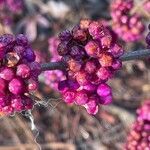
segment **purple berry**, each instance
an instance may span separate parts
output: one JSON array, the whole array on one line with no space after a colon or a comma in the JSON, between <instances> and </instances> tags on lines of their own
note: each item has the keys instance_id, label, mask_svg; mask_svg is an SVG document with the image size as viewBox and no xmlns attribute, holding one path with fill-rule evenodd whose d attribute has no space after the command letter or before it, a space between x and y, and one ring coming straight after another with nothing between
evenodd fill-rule
<instances>
[{"instance_id":1,"label":"purple berry","mask_svg":"<svg viewBox=\"0 0 150 150\"><path fill-rule=\"evenodd\" d=\"M8 81L12 80L14 77L14 72L12 68L4 67L6 68L2 69L2 71L0 73L0 78L1 78Z\"/></svg>"},{"instance_id":2,"label":"purple berry","mask_svg":"<svg viewBox=\"0 0 150 150\"><path fill-rule=\"evenodd\" d=\"M0 78L0 89L1 93L3 91L5 91L6 87L6 83L4 79Z\"/></svg>"},{"instance_id":3,"label":"purple berry","mask_svg":"<svg viewBox=\"0 0 150 150\"><path fill-rule=\"evenodd\" d=\"M102 97L105 97L111 94L111 88L106 84L100 84L97 89L97 94Z\"/></svg>"},{"instance_id":4,"label":"purple berry","mask_svg":"<svg viewBox=\"0 0 150 150\"><path fill-rule=\"evenodd\" d=\"M62 31L59 35L59 39L62 41L67 41L71 40L72 36L69 30L64 30L66 31Z\"/></svg>"},{"instance_id":5,"label":"purple berry","mask_svg":"<svg viewBox=\"0 0 150 150\"><path fill-rule=\"evenodd\" d=\"M89 41L85 46L85 51L86 49L87 54L93 57L97 57L99 54L101 50L99 44L97 42L93 41Z\"/></svg>"},{"instance_id":6,"label":"purple berry","mask_svg":"<svg viewBox=\"0 0 150 150\"><path fill-rule=\"evenodd\" d=\"M28 60L30 62L36 61L35 60L36 57L32 49L31 48L27 48L25 52L24 53L24 58Z\"/></svg>"},{"instance_id":7,"label":"purple berry","mask_svg":"<svg viewBox=\"0 0 150 150\"><path fill-rule=\"evenodd\" d=\"M64 101L67 103L73 103L74 102L75 94L73 91L69 90L67 90L63 95Z\"/></svg>"},{"instance_id":8,"label":"purple berry","mask_svg":"<svg viewBox=\"0 0 150 150\"><path fill-rule=\"evenodd\" d=\"M107 105L111 103L112 103L112 95L110 94L104 97L101 97L99 101L99 103L103 105Z\"/></svg>"},{"instance_id":9,"label":"purple berry","mask_svg":"<svg viewBox=\"0 0 150 150\"><path fill-rule=\"evenodd\" d=\"M84 90L77 92L75 95L75 100L76 104L81 105L83 105L87 103L88 99L88 95L87 95L85 90Z\"/></svg>"},{"instance_id":10,"label":"purple berry","mask_svg":"<svg viewBox=\"0 0 150 150\"><path fill-rule=\"evenodd\" d=\"M16 74L21 77L24 78L26 78L30 76L30 67L28 65L24 64L21 64L17 66L17 69Z\"/></svg>"},{"instance_id":11,"label":"purple berry","mask_svg":"<svg viewBox=\"0 0 150 150\"><path fill-rule=\"evenodd\" d=\"M14 78L14 79L10 81L9 86L9 91L15 95L22 94L24 89L23 87L23 83L20 79Z\"/></svg>"}]
</instances>

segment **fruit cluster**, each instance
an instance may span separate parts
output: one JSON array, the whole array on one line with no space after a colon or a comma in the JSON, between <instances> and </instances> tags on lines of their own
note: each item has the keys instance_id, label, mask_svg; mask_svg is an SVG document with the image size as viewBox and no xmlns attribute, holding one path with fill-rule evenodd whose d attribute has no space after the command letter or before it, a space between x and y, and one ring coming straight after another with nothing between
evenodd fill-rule
<instances>
[{"instance_id":1,"label":"fruit cluster","mask_svg":"<svg viewBox=\"0 0 150 150\"><path fill-rule=\"evenodd\" d=\"M58 91L58 82L64 79L65 78L62 71L60 70L51 70L49 71L45 71L44 74L44 82L53 89ZM58 45L60 42L58 38L56 37L51 37L48 42L49 42L49 50L51 57L50 61L52 62L56 62L61 60L61 56L58 55L57 49Z\"/></svg>"},{"instance_id":2,"label":"fruit cluster","mask_svg":"<svg viewBox=\"0 0 150 150\"><path fill-rule=\"evenodd\" d=\"M6 8L13 13L20 13L22 10L24 5L24 1L22 0L0 0L0 7L5 7Z\"/></svg>"},{"instance_id":3,"label":"fruit cluster","mask_svg":"<svg viewBox=\"0 0 150 150\"><path fill-rule=\"evenodd\" d=\"M24 7L24 1L22 0L0 0L0 23L6 25L6 26L10 26L13 22L14 18L13 20L13 15L18 14L20 14L22 11Z\"/></svg>"},{"instance_id":4,"label":"fruit cluster","mask_svg":"<svg viewBox=\"0 0 150 150\"><path fill-rule=\"evenodd\" d=\"M29 44L27 39L24 35L20 34L15 37L14 36L9 34L4 34L6 35L0 36L0 114L4 114L8 115L13 113L17 111L19 112L23 110L25 110L32 109L33 105L33 101L28 97L28 93L37 89L38 83L38 76L41 72L41 68L39 63L35 62L35 55L32 49Z\"/></svg>"},{"instance_id":5,"label":"fruit cluster","mask_svg":"<svg viewBox=\"0 0 150 150\"><path fill-rule=\"evenodd\" d=\"M150 23L148 27L149 29L149 31L146 37L147 48L150 48Z\"/></svg>"},{"instance_id":6,"label":"fruit cluster","mask_svg":"<svg viewBox=\"0 0 150 150\"><path fill-rule=\"evenodd\" d=\"M144 2L144 8L149 14L150 12L150 0L148 0Z\"/></svg>"},{"instance_id":7,"label":"fruit cluster","mask_svg":"<svg viewBox=\"0 0 150 150\"><path fill-rule=\"evenodd\" d=\"M125 146L125 149L128 150L148 150L150 147L150 112L149 114L150 106L150 100L146 101L142 107L137 110L137 115L138 115L137 119L133 125L131 130L127 138L127 142Z\"/></svg>"},{"instance_id":8,"label":"fruit cluster","mask_svg":"<svg viewBox=\"0 0 150 150\"><path fill-rule=\"evenodd\" d=\"M136 41L142 38L143 36L143 34L142 34L145 28L144 29L144 24L142 22L141 17L136 13L132 13L131 15L131 12L133 8L134 4L133 5L134 1L132 0L114 0L111 4L111 8L112 26L113 29L121 39L127 42L131 42Z\"/></svg>"},{"instance_id":9,"label":"fruit cluster","mask_svg":"<svg viewBox=\"0 0 150 150\"><path fill-rule=\"evenodd\" d=\"M73 103L84 106L87 110L88 113L92 114L96 114L98 110L98 104L108 104L112 102L112 97L111 88L105 83L111 78L115 71L121 68L122 64L119 58L124 52L121 46L117 44L117 40L116 36L110 29L103 26L101 22L96 21L92 21L85 19L86 20L81 20L79 25L75 26L72 31L66 30L59 34L60 43L58 46L58 52L62 57L62 61L64 61L68 66L66 74L66 80L60 81L58 87L62 94L63 98L66 103Z\"/></svg>"}]
</instances>

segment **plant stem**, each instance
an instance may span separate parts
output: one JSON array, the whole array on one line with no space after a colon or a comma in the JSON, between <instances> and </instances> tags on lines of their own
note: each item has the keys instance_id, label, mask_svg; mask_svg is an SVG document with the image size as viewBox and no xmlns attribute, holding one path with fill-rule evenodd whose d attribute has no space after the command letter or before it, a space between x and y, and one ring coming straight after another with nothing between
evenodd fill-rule
<instances>
[{"instance_id":1,"label":"plant stem","mask_svg":"<svg viewBox=\"0 0 150 150\"><path fill-rule=\"evenodd\" d=\"M140 50L126 53L122 56L121 57L120 59L123 61L128 61L137 59L141 59L150 57L150 49L146 49L144 50ZM63 62L59 61L60 62L52 62L41 64L42 71L51 70L65 70L66 66Z\"/></svg>"},{"instance_id":2,"label":"plant stem","mask_svg":"<svg viewBox=\"0 0 150 150\"><path fill-rule=\"evenodd\" d=\"M59 61L60 62L52 62L41 64L42 71L51 70L65 70L66 66L63 62Z\"/></svg>"},{"instance_id":3,"label":"plant stem","mask_svg":"<svg viewBox=\"0 0 150 150\"><path fill-rule=\"evenodd\" d=\"M150 59L150 49L147 49L143 50L139 50L131 52L125 53L123 56L122 55L120 59L123 61L126 61L138 59L148 58L149 57Z\"/></svg>"}]
</instances>

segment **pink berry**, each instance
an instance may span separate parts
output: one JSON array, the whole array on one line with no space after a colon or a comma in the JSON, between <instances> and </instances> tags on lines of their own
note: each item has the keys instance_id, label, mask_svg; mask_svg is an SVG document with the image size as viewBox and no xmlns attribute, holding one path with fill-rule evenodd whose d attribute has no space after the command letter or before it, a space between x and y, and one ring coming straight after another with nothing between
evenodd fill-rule
<instances>
[{"instance_id":1,"label":"pink berry","mask_svg":"<svg viewBox=\"0 0 150 150\"><path fill-rule=\"evenodd\" d=\"M16 97L12 97L11 101L11 105L15 110L16 111L22 111L24 108L22 101L22 98L19 96L14 96Z\"/></svg>"},{"instance_id":2,"label":"pink berry","mask_svg":"<svg viewBox=\"0 0 150 150\"><path fill-rule=\"evenodd\" d=\"M68 90L64 93L63 97L65 102L68 103L73 103L74 102L75 94L73 91L69 90Z\"/></svg>"},{"instance_id":3,"label":"pink berry","mask_svg":"<svg viewBox=\"0 0 150 150\"><path fill-rule=\"evenodd\" d=\"M0 90L1 92L5 90L6 88L6 83L4 79L0 78Z\"/></svg>"},{"instance_id":4,"label":"pink berry","mask_svg":"<svg viewBox=\"0 0 150 150\"><path fill-rule=\"evenodd\" d=\"M17 69L16 74L21 77L24 78L26 78L30 76L30 67L28 65L24 64L21 64L17 66Z\"/></svg>"},{"instance_id":5,"label":"pink berry","mask_svg":"<svg viewBox=\"0 0 150 150\"><path fill-rule=\"evenodd\" d=\"M88 94L87 96L86 91L83 90L78 92L75 94L75 102L79 105L83 105L87 103L88 99Z\"/></svg>"},{"instance_id":6,"label":"pink berry","mask_svg":"<svg viewBox=\"0 0 150 150\"><path fill-rule=\"evenodd\" d=\"M99 44L97 42L93 41L89 41L85 46L85 51L86 49L87 54L93 57L94 57L98 56L101 50Z\"/></svg>"},{"instance_id":7,"label":"pink berry","mask_svg":"<svg viewBox=\"0 0 150 150\"><path fill-rule=\"evenodd\" d=\"M10 81L9 86L9 91L14 94L16 95L21 94L24 92L23 82L19 79L15 78L14 79Z\"/></svg>"},{"instance_id":8,"label":"pink berry","mask_svg":"<svg viewBox=\"0 0 150 150\"><path fill-rule=\"evenodd\" d=\"M85 85L88 84L89 80L88 82L88 75L85 73L87 72L81 71L76 74L76 78L77 82L81 85Z\"/></svg>"},{"instance_id":9,"label":"pink berry","mask_svg":"<svg viewBox=\"0 0 150 150\"><path fill-rule=\"evenodd\" d=\"M33 80L34 79L29 79L28 82L28 91L34 91L38 88L38 84L37 81Z\"/></svg>"},{"instance_id":10,"label":"pink berry","mask_svg":"<svg viewBox=\"0 0 150 150\"><path fill-rule=\"evenodd\" d=\"M107 96L111 94L111 88L106 84L100 84L97 89L97 94L102 97L103 97Z\"/></svg>"},{"instance_id":11,"label":"pink berry","mask_svg":"<svg viewBox=\"0 0 150 150\"><path fill-rule=\"evenodd\" d=\"M104 97L101 97L99 101L99 103L103 105L107 105L111 103L112 103L112 95L110 94Z\"/></svg>"},{"instance_id":12,"label":"pink berry","mask_svg":"<svg viewBox=\"0 0 150 150\"><path fill-rule=\"evenodd\" d=\"M97 72L98 73L96 73L99 78L103 80L106 80L111 77L111 73L112 74L109 68L105 67L101 67Z\"/></svg>"},{"instance_id":13,"label":"pink berry","mask_svg":"<svg viewBox=\"0 0 150 150\"><path fill-rule=\"evenodd\" d=\"M8 81L12 80L14 76L14 72L13 69L9 68L5 67L7 68L2 69L2 71L0 73L0 78L2 78Z\"/></svg>"}]
</instances>

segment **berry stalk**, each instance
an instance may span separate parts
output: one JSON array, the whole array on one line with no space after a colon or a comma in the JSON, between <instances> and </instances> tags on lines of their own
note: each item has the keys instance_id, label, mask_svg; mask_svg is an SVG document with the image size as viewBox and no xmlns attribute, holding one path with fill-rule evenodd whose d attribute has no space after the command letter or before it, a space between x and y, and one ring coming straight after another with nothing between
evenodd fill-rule
<instances>
[{"instance_id":1,"label":"berry stalk","mask_svg":"<svg viewBox=\"0 0 150 150\"><path fill-rule=\"evenodd\" d=\"M125 53L121 58L122 61L128 61L137 59L141 59L150 57L150 49L146 49L144 50L140 50L132 52ZM53 62L41 64L42 71L51 70L65 70L66 66L63 62L59 61L60 62Z\"/></svg>"}]
</instances>

